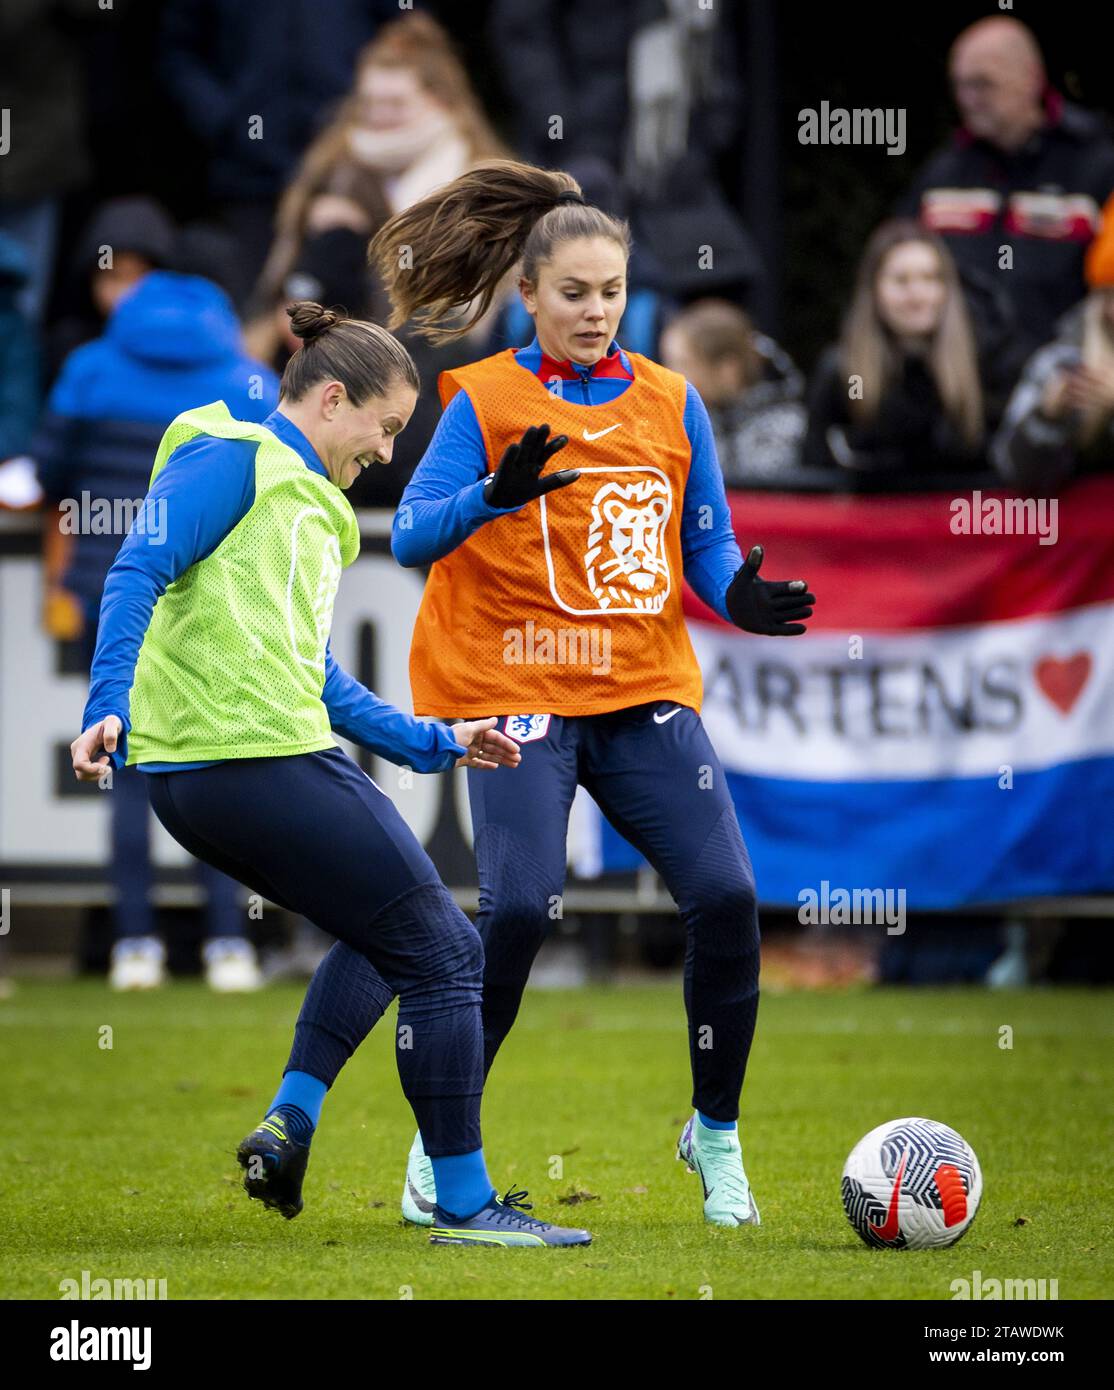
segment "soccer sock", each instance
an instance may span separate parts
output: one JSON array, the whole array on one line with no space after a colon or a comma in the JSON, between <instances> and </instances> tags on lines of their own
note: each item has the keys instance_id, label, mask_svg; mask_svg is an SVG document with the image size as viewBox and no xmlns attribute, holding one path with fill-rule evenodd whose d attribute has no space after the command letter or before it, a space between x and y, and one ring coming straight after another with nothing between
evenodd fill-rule
<instances>
[{"instance_id":1,"label":"soccer sock","mask_svg":"<svg viewBox=\"0 0 1114 1390\"><path fill-rule=\"evenodd\" d=\"M725 1122L716 1120L706 1116L698 1110L697 1114L700 1125L704 1128L713 1131L737 1131L737 1121Z\"/></svg>"},{"instance_id":2,"label":"soccer sock","mask_svg":"<svg viewBox=\"0 0 1114 1390\"><path fill-rule=\"evenodd\" d=\"M279 1090L267 1111L268 1116L276 1112L280 1112L286 1123L286 1128L290 1138L299 1143L308 1144L319 1121L324 1099L328 1089L324 1082L315 1077L301 1071L287 1071L282 1080Z\"/></svg>"},{"instance_id":3,"label":"soccer sock","mask_svg":"<svg viewBox=\"0 0 1114 1390\"><path fill-rule=\"evenodd\" d=\"M467 1154L431 1158L435 1178L437 1206L448 1214L465 1219L475 1214L493 1198L494 1190L487 1172L482 1148Z\"/></svg>"}]
</instances>

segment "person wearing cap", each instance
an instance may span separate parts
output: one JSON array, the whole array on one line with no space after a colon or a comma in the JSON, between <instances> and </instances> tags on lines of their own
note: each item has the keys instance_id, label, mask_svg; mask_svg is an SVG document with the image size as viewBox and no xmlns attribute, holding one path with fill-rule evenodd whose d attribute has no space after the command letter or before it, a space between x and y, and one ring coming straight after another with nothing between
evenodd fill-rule
<instances>
[{"instance_id":1,"label":"person wearing cap","mask_svg":"<svg viewBox=\"0 0 1114 1390\"><path fill-rule=\"evenodd\" d=\"M54 381L69 354L99 335L117 303L152 270L173 268L177 235L174 221L158 201L145 196L130 196L106 200L95 211L78 237L64 282L63 308L45 335L47 381Z\"/></svg>"}]
</instances>

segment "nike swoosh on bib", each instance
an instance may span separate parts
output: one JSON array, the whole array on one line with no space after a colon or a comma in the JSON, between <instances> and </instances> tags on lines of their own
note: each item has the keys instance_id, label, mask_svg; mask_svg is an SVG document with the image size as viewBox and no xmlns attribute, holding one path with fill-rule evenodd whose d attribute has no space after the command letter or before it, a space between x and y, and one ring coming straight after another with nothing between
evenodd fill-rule
<instances>
[{"instance_id":1,"label":"nike swoosh on bib","mask_svg":"<svg viewBox=\"0 0 1114 1390\"><path fill-rule=\"evenodd\" d=\"M621 421L603 430L591 432L585 428L583 431L583 438L587 441L591 442L621 427Z\"/></svg>"}]
</instances>

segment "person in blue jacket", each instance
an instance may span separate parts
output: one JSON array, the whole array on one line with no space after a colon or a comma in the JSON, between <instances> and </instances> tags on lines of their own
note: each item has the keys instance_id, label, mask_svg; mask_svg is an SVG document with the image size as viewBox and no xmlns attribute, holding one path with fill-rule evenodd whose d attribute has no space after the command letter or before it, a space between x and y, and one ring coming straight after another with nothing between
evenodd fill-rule
<instances>
[{"instance_id":1,"label":"person in blue jacket","mask_svg":"<svg viewBox=\"0 0 1114 1390\"><path fill-rule=\"evenodd\" d=\"M180 412L222 399L235 417L261 422L278 404L278 380L272 371L248 357L241 346L239 321L226 294L203 277L153 270L117 304L101 336L70 353L52 390L32 449L44 493L56 508L57 527L46 527L45 628L55 639L79 641L87 668L91 664L105 580L139 500L146 494L152 459L165 429ZM150 896L149 816L146 792L135 769L117 769L111 783L111 878L115 890L114 933L109 982L118 989L155 988L165 977L165 946L155 932ZM258 988L262 981L234 882L203 863L198 869L206 894L204 959L208 984L220 992Z\"/></svg>"}]
</instances>

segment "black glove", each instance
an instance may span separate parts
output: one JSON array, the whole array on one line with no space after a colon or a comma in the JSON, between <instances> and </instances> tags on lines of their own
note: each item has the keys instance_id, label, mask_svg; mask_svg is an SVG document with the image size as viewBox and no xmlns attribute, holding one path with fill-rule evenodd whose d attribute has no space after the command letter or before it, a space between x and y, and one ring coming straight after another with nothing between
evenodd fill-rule
<instances>
[{"instance_id":1,"label":"black glove","mask_svg":"<svg viewBox=\"0 0 1114 1390\"><path fill-rule=\"evenodd\" d=\"M484 496L489 506L500 509L516 507L575 481L579 476L579 470L558 471L543 478L540 474L550 458L567 444L569 438L563 434L547 442L550 425L528 427L521 439L506 449L497 468L484 485Z\"/></svg>"},{"instance_id":2,"label":"black glove","mask_svg":"<svg viewBox=\"0 0 1114 1390\"><path fill-rule=\"evenodd\" d=\"M803 580L787 581L765 581L756 577L764 556L762 546L754 546L748 554L744 564L735 575L726 593L725 602L731 620L739 628L762 635L798 635L806 631L803 620L812 615L815 598Z\"/></svg>"}]
</instances>

